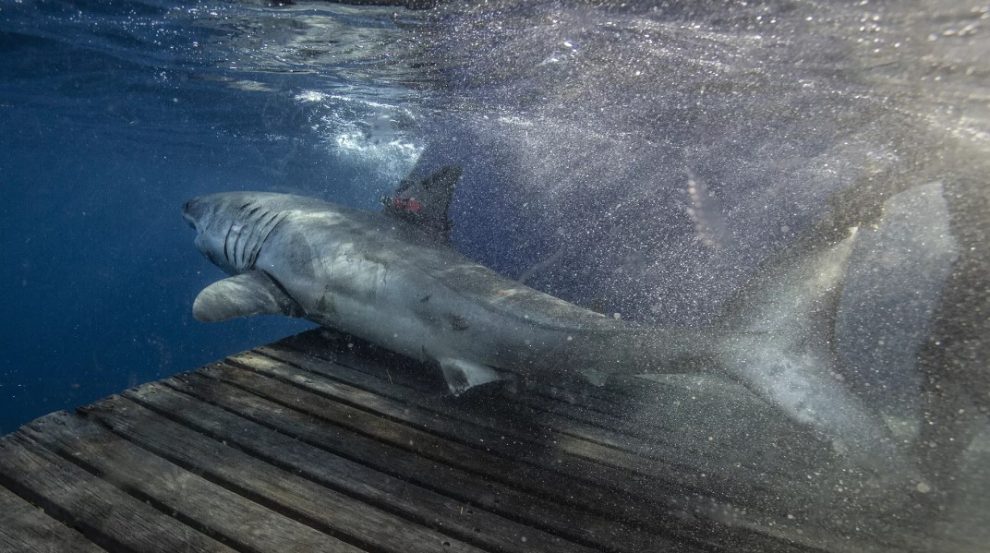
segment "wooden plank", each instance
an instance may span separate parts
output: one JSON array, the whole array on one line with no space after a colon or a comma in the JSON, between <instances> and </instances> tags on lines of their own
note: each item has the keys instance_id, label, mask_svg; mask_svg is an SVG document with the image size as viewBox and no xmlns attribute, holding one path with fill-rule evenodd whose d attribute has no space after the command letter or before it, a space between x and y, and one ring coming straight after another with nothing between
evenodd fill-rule
<instances>
[{"instance_id":1,"label":"wooden plank","mask_svg":"<svg viewBox=\"0 0 990 553\"><path fill-rule=\"evenodd\" d=\"M828 512L819 503L822 489L843 490L845 495L833 499L860 506L859 515L869 516L871 508L890 509L889 498L881 491L878 497L868 485L849 485L854 473L805 429L796 427L767 405L757 402L745 391L742 399L722 397L724 391L739 388L706 376L674 375L678 378L701 381L692 384L690 400L709 396L706 405L684 405L679 419L689 419L692 433L702 432L697 440L688 435L671 436L670 445L647 444L630 436L611 434L611 427L603 432L559 418L548 418L532 410L551 405L570 416L583 406L559 407L566 404L528 395L511 393L488 403L503 406L511 414L538 420L567 436L630 452L638 442L642 447L633 453L658 462L639 463L621 454L608 457L613 465L632 470L644 466L654 482L664 480L663 473L684 482L683 474L706 475L691 482L691 491L745 507L751 514L761 511L772 517L820 518ZM431 385L415 374L423 372L405 363L403 369L389 372L372 358L380 357L385 362L403 363L401 359L354 339L348 342L356 347L341 347L331 331L323 329L318 335L331 335L331 340L320 339L314 331L259 349L261 353L276 357L301 353L296 347L311 347L313 356L333 364L299 364L306 369L349 382L355 370L350 365L379 380L379 387L388 380L402 381L404 386L412 379L421 393ZM421 395L411 393L402 398L432 410L457 416L458 409L433 398L424 403ZM614 415L593 414L632 434L645 425L620 420ZM619 385L630 398L648 387L650 382L637 378L635 383ZM609 449L586 447L576 451L607 456ZM519 396L528 397L533 409L514 406ZM751 405L757 409L734 412L735 404ZM667 398L653 398L651 405L664 406ZM500 432L505 432L504 421L493 422ZM477 403L459 411L478 411ZM355 385L375 387L365 379ZM575 440L550 438L571 445ZM759 429L759 436L753 436L754 428ZM751 468L745 466L742 460L748 460ZM749 482L749 489L738 481ZM636 410L619 409L628 414ZM349 365L340 370L341 362Z\"/></svg>"},{"instance_id":2,"label":"wooden plank","mask_svg":"<svg viewBox=\"0 0 990 553\"><path fill-rule=\"evenodd\" d=\"M248 352L234 358L243 361L239 366L320 395L408 425L456 444L440 446L449 451L462 444L496 454L495 458L486 458L485 464L494 471L504 464L502 459L511 460L515 470L551 471L585 482L617 489L648 501L656 497L661 488L664 495L676 493L688 498L702 491L719 498L734 497L747 500L747 506L752 510L760 505L770 488L766 482L740 484L725 475L707 473L696 468L651 461L627 452L571 436L556 434L538 443L511 431L509 424L503 423L491 428L483 422L450 419L449 412L432 411L377 394L316 374L304 372L271 358ZM262 381L223 365L203 370L206 374L247 386L257 385ZM264 382L263 386L279 390L277 385Z\"/></svg>"},{"instance_id":3,"label":"wooden plank","mask_svg":"<svg viewBox=\"0 0 990 553\"><path fill-rule=\"evenodd\" d=\"M117 396L85 408L86 416L98 421L120 435L192 471L231 486L241 487L249 494L277 504L279 511L291 511L297 516L362 538L378 550L399 552L436 551L438 545L451 552L467 552L479 550L449 536L409 522L384 510L395 511L429 527L439 527L468 542L502 551L521 551L579 552L591 550L473 508L316 449L190 398L178 406L184 417L197 416L216 431L223 443L163 417L129 400ZM241 451L263 451L262 459ZM271 463L287 468L293 472L274 467ZM156 391L139 392L146 397ZM318 477L307 480L302 475ZM382 508L371 507L365 501Z\"/></svg>"},{"instance_id":4,"label":"wooden plank","mask_svg":"<svg viewBox=\"0 0 990 553\"><path fill-rule=\"evenodd\" d=\"M21 553L99 553L105 550L92 543L81 534L45 514L43 510L31 504L5 488L0 487L0 552Z\"/></svg>"},{"instance_id":5,"label":"wooden plank","mask_svg":"<svg viewBox=\"0 0 990 553\"><path fill-rule=\"evenodd\" d=\"M703 451L653 442L649 443L629 434L621 434L610 428L590 425L581 420L541 409L527 403L511 400L473 404L442 400L424 395L422 391L399 384L391 384L379 378L343 365L290 349L274 347L264 347L228 358L232 361L266 371L265 360L259 358L258 354L382 395L449 417L515 437L523 441L532 437L535 427L551 431L548 439L567 445L591 442L590 446L574 448L573 453L620 468L648 467L648 474L657 478L683 480L677 471L687 469L692 475L717 471L726 474L726 478L743 479L765 486L789 489L807 485L806 479L792 477L755 470L738 463L729 463ZM535 423L525 428L509 422L521 420ZM704 484L718 486L718 482L706 479ZM645 459L630 458L631 454ZM566 440L567 435L577 440Z\"/></svg>"},{"instance_id":6,"label":"wooden plank","mask_svg":"<svg viewBox=\"0 0 990 553\"><path fill-rule=\"evenodd\" d=\"M752 416L768 434L798 439L790 446L812 447L817 454L828 454L830 450L806 429L791 422L739 385L710 375L685 375L657 375L653 378L617 377L604 387L589 386L580 381L566 385L553 385L542 381L518 386L517 396L530 399L541 407L553 406L567 411L573 408L576 414L587 413L589 422L604 421L611 427L622 427L643 437L670 435L676 436L676 444L682 444L693 435L683 431L683 420L689 416L693 427L711 425L716 429L725 427L725 423L740 419L738 414L746 413ZM366 343L363 348L339 348L332 351L327 346L330 341L319 336L332 335L337 331L322 329L297 335L303 342L290 338L282 341L293 347L348 364L354 362L359 370L381 370L382 366L369 360L379 356L393 361L394 355ZM392 371L396 379L424 371L408 370ZM713 413L736 413L727 417L712 416ZM705 440L709 434L707 427L701 435ZM313 348L307 351L306 344Z\"/></svg>"},{"instance_id":7,"label":"wooden plank","mask_svg":"<svg viewBox=\"0 0 990 553\"><path fill-rule=\"evenodd\" d=\"M716 379L708 378L698 385L650 387L650 380L636 378L636 383L643 383L641 389L629 388L627 401L620 397L592 408L588 398L582 397L572 402L550 401L536 389L526 388L511 396L530 406L607 428L617 429L648 442L696 448L702 455L733 459L755 466L765 466L768 460L778 466L781 460L797 468L822 459L831 459L831 452L806 429L798 428L765 405L708 392L706 386ZM793 454L783 458L766 458L764 445L776 445L774 450L784 447ZM684 432L684 420L691 420L691 432ZM721 390L730 387L718 384ZM711 447L714 440L719 447Z\"/></svg>"},{"instance_id":8,"label":"wooden plank","mask_svg":"<svg viewBox=\"0 0 990 553\"><path fill-rule=\"evenodd\" d=\"M676 543L662 536L654 535L607 516L603 518L582 510L496 482L490 481L454 467L426 459L406 449L384 444L372 438L214 380L190 374L162 381L171 388L223 408L260 426L272 429L307 444L378 470L394 477L448 496L519 522L549 531L580 543L595 544L603 551L621 550L626 545L629 551L679 550ZM149 385L126 394L146 406L172 413L184 423L204 432L216 430L198 425L203 422L197 417L187 417L187 411L175 399ZM224 426L228 430L242 428L232 422ZM243 440L250 442L250 433Z\"/></svg>"},{"instance_id":9,"label":"wooden plank","mask_svg":"<svg viewBox=\"0 0 990 553\"><path fill-rule=\"evenodd\" d=\"M821 470L784 466L786 474L780 474L783 465L764 457L761 470L747 469L739 463L714 455L721 442L704 440L708 450L691 452L682 446L662 446L645 442L627 434L615 434L609 429L599 429L568 418L555 417L515 403L515 394L494 401L480 402L451 401L426 395L422 386L417 389L380 379L382 371L380 367L375 375L349 368L322 358L331 356L342 362L360 364L366 368L374 364L347 351L326 353L321 350L319 358L293 349L287 349L276 344L232 357L250 365L256 352L292 363L299 367L419 406L428 410L488 427L503 434L519 435L508 421L531 420L553 431L545 440L568 445L579 443L567 438L578 438L604 447L574 449L575 454L603 454L610 461L623 460L622 453L612 457L607 448L617 449L647 458L652 470L660 471L656 481L677 477L676 471L667 471L666 466L674 466L694 474L721 474L724 479L745 479L765 487L755 498L757 506L767 503L766 498L771 497L780 510L792 516L802 516L804 509L814 509L807 499L809 494L817 494L816 488L822 484ZM411 372L396 370L387 375L395 381L409 380L403 376ZM718 478L712 478L705 482L719 491ZM812 473L819 474L813 481L805 477ZM763 449L773 450L772 443ZM492 416L494 411L500 412L501 416ZM520 432L533 432L529 427ZM730 496L728 500L740 500Z\"/></svg>"},{"instance_id":10,"label":"wooden plank","mask_svg":"<svg viewBox=\"0 0 990 553\"><path fill-rule=\"evenodd\" d=\"M696 458L730 467L747 466L761 474L773 469L785 480L796 474L803 475L833 460L831 449L806 430L787 421L738 386L707 378L686 388L640 378L626 378L602 389L585 386L576 391L553 393L553 388L543 383L538 386L516 386L513 392L504 394L500 404L522 404L530 408L590 424L614 433L640 438L638 443L646 445L635 453L649 453L652 446L658 451L652 458L676 460L675 452L693 452ZM359 344L355 347L342 346L339 342L346 339L330 330L323 329L298 335L270 345L272 351L295 351L318 357L373 376L425 392L436 393L436 382L425 376L421 366L415 366L387 352L351 339L348 344ZM753 420L759 421L760 437L752 436ZM691 433L684 431L684 420L690 420ZM595 397L605 393L611 394L608 401ZM401 366L391 371L387 368L389 363ZM623 394L615 394L615 389L621 389Z\"/></svg>"},{"instance_id":11,"label":"wooden plank","mask_svg":"<svg viewBox=\"0 0 990 553\"><path fill-rule=\"evenodd\" d=\"M20 432L0 439L0 484L35 504L42 506L51 516L80 532L93 542L110 551L164 553L180 551L206 553L235 553L232 549L129 495L105 481L34 442Z\"/></svg>"},{"instance_id":12,"label":"wooden plank","mask_svg":"<svg viewBox=\"0 0 990 553\"><path fill-rule=\"evenodd\" d=\"M705 450L706 456L714 452L709 446L708 438L713 437L722 451L742 460L753 459L752 463L786 473L827 465L836 461L830 445L818 438L809 428L801 426L787 418L782 412L759 400L742 386L712 375L656 375L652 378L623 378L602 389L590 389L579 401L578 409L570 410L560 402L545 402L536 388L521 395L539 403L560 408L577 416L587 414L611 424L619 424L642 437L669 436L676 444L689 443ZM683 432L684 421L691 421L692 433Z\"/></svg>"},{"instance_id":13,"label":"wooden plank","mask_svg":"<svg viewBox=\"0 0 990 553\"><path fill-rule=\"evenodd\" d=\"M256 353L293 364L298 367L414 405L429 411L484 427L501 435L512 435L522 449L534 447L526 442L526 434L532 437L533 432L530 428L514 429L511 421L530 420L550 433L542 441L558 444L567 452L615 467L644 472L655 482L674 480L679 483L684 480L683 471L690 475L717 475L704 478L701 484L715 489L720 497L749 504L755 502L760 507L769 490L773 490L776 504L793 515L800 514L806 498L809 483L802 471L799 478L755 470L701 453L692 454L682 448L649 444L628 435L621 435L571 419L540 411L512 401L487 402L482 404L448 401L426 396L422 392L397 384L391 384L370 375L293 350L270 347L234 356L232 360L277 376ZM727 496L727 486L719 485L726 480L745 480L762 490L742 498ZM313 378L297 377L297 382L305 382ZM471 428L470 433L479 434L477 430ZM791 504L785 506L785 495Z\"/></svg>"},{"instance_id":14,"label":"wooden plank","mask_svg":"<svg viewBox=\"0 0 990 553\"><path fill-rule=\"evenodd\" d=\"M604 387L588 386L581 381L553 384L542 380L518 387L520 397L537 397L536 402L542 406L576 407L584 411L617 418L633 415L635 419L628 429L659 430L663 433L678 433L679 438L684 437L676 417L667 418L668 412L655 409L681 404L694 413L721 412L725 410L738 413L777 413L739 385L713 376L701 375L655 375L655 378L617 377ZM361 340L327 328L320 328L286 338L268 346L277 349L287 348L307 353L358 370L372 372L379 376L390 367L388 378L417 389L438 391L442 383L421 365ZM813 437L805 429L778 417L760 417L762 424L771 424L774 433L797 434L804 440ZM530 382L521 378L520 383ZM812 439L819 448L821 444Z\"/></svg>"},{"instance_id":15,"label":"wooden plank","mask_svg":"<svg viewBox=\"0 0 990 553\"><path fill-rule=\"evenodd\" d=\"M296 521L169 462L77 416L62 412L35 421L21 429L24 434L53 450L71 457L133 495L155 505L183 521L242 550L299 552L358 553L364 549Z\"/></svg>"},{"instance_id":16,"label":"wooden plank","mask_svg":"<svg viewBox=\"0 0 990 553\"><path fill-rule=\"evenodd\" d=\"M740 510L732 514L717 512L717 508L707 515L703 512L699 515L732 520L734 524L780 538L799 541L806 544L831 543L835 545L856 543L861 548L866 547L860 539L854 539L852 535L861 533L860 524L848 525L847 521L859 512L866 516L876 516L877 511L868 506L871 500L887 501L884 497L873 498L836 480L848 476L841 473L830 474L819 469L801 473L810 478L793 486L794 479L777 479L775 488L756 498L757 503L774 504L787 510L773 514L754 514L751 508L740 517ZM860 504L843 507L844 512L838 519L834 519L816 503L823 489L833 489L832 483L849 490ZM281 378L302 387L313 388L318 379L305 376L293 376L288 372ZM343 350L335 350L328 354L321 350L319 355L338 360L342 357L352 357L350 348ZM339 366L325 366L326 373L340 380ZM396 371L385 376L399 378L403 373ZM870 549L882 550L886 545L878 543ZM265 351L283 349L280 343ZM804 504L810 513L802 513L799 509ZM813 521L804 518L809 514L818 519ZM362 353L357 355L363 362L367 359ZM730 477L736 472L730 468L727 472ZM325 394L329 397L338 398L331 394ZM432 403L441 403L433 398ZM351 401L345 397L342 401ZM842 523L836 527L835 522Z\"/></svg>"},{"instance_id":17,"label":"wooden plank","mask_svg":"<svg viewBox=\"0 0 990 553\"><path fill-rule=\"evenodd\" d=\"M448 439L420 428L432 422L430 418L403 406L395 406L386 398L375 396L364 397L364 406L386 410L386 414L361 409L239 367L219 363L200 369L200 374L244 388L286 406L300 410L398 447L408 449L421 455L506 484L547 496L559 501L601 511L613 511L634 520L651 520L664 514L653 504L641 497L641 490L620 505L608 491L612 482L595 482L606 471L593 469L584 464L578 467L568 467L572 473L579 473L578 478L566 477L559 472L561 465L575 460L561 456L551 446L527 453L529 464L515 463L504 457L491 454L498 442L511 444L510 440L500 437L479 441L471 436L464 436L466 443ZM647 484L639 475L626 474L633 482L620 483L625 489ZM449 422L436 416L436 423L448 430L455 430ZM408 424L412 418L418 425Z\"/></svg>"},{"instance_id":18,"label":"wooden plank","mask_svg":"<svg viewBox=\"0 0 990 553\"><path fill-rule=\"evenodd\" d=\"M603 486L590 483L588 478L581 480L530 464L518 463L485 450L450 441L401 423L378 416L251 372L222 364L215 364L201 370L203 374L218 376L219 380L241 386L255 394L259 394L285 408L295 409L419 455L532 494L616 520L628 521L699 539L699 535L707 535L702 541L731 542L737 550L750 546L755 550L804 550L776 532L777 518L761 519L726 506L699 495L688 495L676 490L663 491L653 487L655 496L646 499L641 493L633 495L611 486L630 487L628 480L609 480ZM689 529L679 523L685 512L697 517ZM734 520L733 525L722 525L714 521ZM554 459L554 453L545 448L549 459ZM188 379L195 380L203 378L191 374Z\"/></svg>"}]
</instances>

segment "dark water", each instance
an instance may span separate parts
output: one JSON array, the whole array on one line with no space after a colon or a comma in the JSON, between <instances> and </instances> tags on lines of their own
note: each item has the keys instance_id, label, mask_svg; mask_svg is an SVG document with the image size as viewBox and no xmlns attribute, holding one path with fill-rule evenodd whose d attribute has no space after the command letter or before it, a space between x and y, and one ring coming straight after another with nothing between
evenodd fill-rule
<instances>
[{"instance_id":1,"label":"dark water","mask_svg":"<svg viewBox=\"0 0 990 553\"><path fill-rule=\"evenodd\" d=\"M845 290L834 336L850 390L905 424L909 438L946 454L934 463L972 463L974 453L959 453L985 428L990 386L987 370L988 256L987 155L990 151L989 9L977 2L504 2L442 5L426 10L303 2L76 2L0 0L0 239L3 318L0 339L0 434L51 410L67 409L305 328L305 322L261 318L207 326L192 321L189 307L198 290L221 275L196 252L178 208L190 196L233 188L292 191L369 209L409 171L455 162L465 169L453 206L454 244L461 252L530 285L603 312L648 323L707 324L768 259L803 240L825 239L854 225L864 232Z\"/></svg>"}]
</instances>

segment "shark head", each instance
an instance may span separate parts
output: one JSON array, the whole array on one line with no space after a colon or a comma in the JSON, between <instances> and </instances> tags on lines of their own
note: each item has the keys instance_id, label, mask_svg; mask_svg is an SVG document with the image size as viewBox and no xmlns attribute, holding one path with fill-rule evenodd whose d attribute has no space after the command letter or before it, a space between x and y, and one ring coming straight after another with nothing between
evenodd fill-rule
<instances>
[{"instance_id":1,"label":"shark head","mask_svg":"<svg viewBox=\"0 0 990 553\"><path fill-rule=\"evenodd\" d=\"M230 274L237 274L252 270L263 245L268 236L285 216L282 195L250 192L233 192L207 195L191 199L183 205L183 218L196 232L195 245L211 262Z\"/></svg>"}]
</instances>

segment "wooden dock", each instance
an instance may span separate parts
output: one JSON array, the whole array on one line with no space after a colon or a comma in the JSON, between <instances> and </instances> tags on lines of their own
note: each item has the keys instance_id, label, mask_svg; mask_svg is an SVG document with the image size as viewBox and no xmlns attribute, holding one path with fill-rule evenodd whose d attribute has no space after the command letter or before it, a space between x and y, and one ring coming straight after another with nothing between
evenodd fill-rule
<instances>
[{"instance_id":1,"label":"wooden dock","mask_svg":"<svg viewBox=\"0 0 990 553\"><path fill-rule=\"evenodd\" d=\"M650 380L635 377L600 389L573 383L519 383L451 398L435 371L329 330L314 330L163 381L144 385L78 410L47 415L0 439L0 551L223 552L584 552L705 551L762 552L946 550L915 527L905 506L851 500L841 492L852 476L838 466L830 448L736 386L713 378L681 376Z\"/></svg>"}]
</instances>

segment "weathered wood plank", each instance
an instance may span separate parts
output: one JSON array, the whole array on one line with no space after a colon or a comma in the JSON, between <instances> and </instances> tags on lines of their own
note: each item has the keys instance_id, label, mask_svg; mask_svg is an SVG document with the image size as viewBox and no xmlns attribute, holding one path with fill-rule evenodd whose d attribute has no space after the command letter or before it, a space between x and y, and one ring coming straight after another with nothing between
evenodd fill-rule
<instances>
[{"instance_id":1,"label":"weathered wood plank","mask_svg":"<svg viewBox=\"0 0 990 553\"><path fill-rule=\"evenodd\" d=\"M745 518L746 524L720 525L713 521L739 517L743 513L698 494L690 495L675 489L662 490L643 480L641 485L655 495L649 497L642 489L633 494L628 493L635 475L628 473L603 477L607 467L597 467L581 480L558 472L559 464L552 470L543 467L531 456L546 453L549 465L558 461L551 444L545 444L542 449L528 452L530 464L523 464L502 456L492 455L489 450L454 442L396 421L334 401L291 385L242 369L223 364L215 364L201 370L202 374L210 374L222 381L237 385L274 401L280 405L298 410L426 457L524 491L608 517L677 532L678 520L690 513L705 522L692 528L691 534L697 536L699 527L706 525L719 530L709 532L707 540L730 541L739 549L747 544L759 550L802 550L797 545L775 533L778 518L759 518L748 513ZM592 483L593 478L601 478L601 484Z\"/></svg>"},{"instance_id":2,"label":"weathered wood plank","mask_svg":"<svg viewBox=\"0 0 990 553\"><path fill-rule=\"evenodd\" d=\"M845 475L841 473L830 474L824 471L811 469L799 473L807 478L802 481L776 476L770 481L773 485L754 496L756 504L773 505L784 510L759 514L750 507L742 517L738 511L731 515L719 515L716 510L700 516L728 517L740 526L786 539L794 539L807 544L830 542L845 542L851 539L851 534L860 534L860 525L849 525L841 521L851 516L855 517L857 510L868 516L873 512L868 506L871 499L840 481ZM836 519L821 517L821 505L817 505L822 487L832 489L834 484L854 494L861 505ZM333 350L328 355L324 349L318 353L322 357L338 361L342 358L357 358L366 365L371 365L380 374L383 370L380 364L367 361L367 355L353 353L351 348ZM307 376L292 376L289 371L282 375L268 371L271 375L305 388L320 387L319 379ZM335 380L347 380L351 375L342 378L339 365L325 366L320 370L317 364L307 368L329 376ZM277 352L284 351L283 341L263 351L277 358ZM725 467L726 476L730 478L746 477L745 472ZM384 375L390 380L404 378L405 373L399 370ZM718 492L719 485L713 482L706 495L722 497ZM806 521L795 524L795 520L804 518L809 514L813 517L818 516L819 520L810 524ZM330 393L322 395L349 402L354 400ZM257 364L257 358L248 353L246 365ZM701 471L705 470L702 463L694 462L694 469ZM656 489L644 485L644 491L650 492ZM431 384L423 383L419 389L424 390ZM771 470L782 470L781 466L771 466ZM438 404L443 403L432 398L431 403ZM364 380L359 384L367 386L368 382ZM664 472L669 472L669 467L662 467ZM367 405L362 405L370 410L375 409ZM500 447L505 444L493 441ZM807 509L807 513L801 511L802 507ZM882 549L882 544L876 544Z\"/></svg>"},{"instance_id":3,"label":"weathered wood plank","mask_svg":"<svg viewBox=\"0 0 990 553\"><path fill-rule=\"evenodd\" d=\"M33 503L40 505L53 517L79 531L90 540L111 551L161 553L184 552L215 553L235 553L232 549L125 493L116 487L34 442L20 432L0 439L0 483Z\"/></svg>"},{"instance_id":4,"label":"weathered wood plank","mask_svg":"<svg viewBox=\"0 0 990 553\"><path fill-rule=\"evenodd\" d=\"M106 551L88 540L81 534L46 515L43 510L31 504L5 488L0 487L0 553L98 553Z\"/></svg>"},{"instance_id":5,"label":"weathered wood plank","mask_svg":"<svg viewBox=\"0 0 990 553\"><path fill-rule=\"evenodd\" d=\"M58 413L35 421L20 430L45 446L88 466L130 493L159 506L185 522L221 539L237 548L255 551L358 553L363 549L276 512L159 457L76 415Z\"/></svg>"},{"instance_id":6,"label":"weathered wood plank","mask_svg":"<svg viewBox=\"0 0 990 553\"><path fill-rule=\"evenodd\" d=\"M745 487L723 475L705 473L693 467L682 467L648 460L626 452L570 436L555 434L539 443L511 432L508 424L500 424L496 430L485 424L449 419L448 413L429 410L366 391L317 374L304 372L271 358L246 352L235 358L243 361L240 365L260 374L366 410L396 420L444 439L495 453L497 457L487 457L484 464L496 470L503 462L519 469L541 471L544 467L566 476L621 490L649 502L659 495L668 496L675 493L688 498L704 490L723 499L733 492L746 498L751 511L763 503L769 489L765 483L748 483L762 488ZM279 386L218 366L203 372L246 386L260 385L275 389ZM456 445L441 445L450 451ZM778 491L774 493L778 497L784 492Z\"/></svg>"},{"instance_id":7,"label":"weathered wood plank","mask_svg":"<svg viewBox=\"0 0 990 553\"><path fill-rule=\"evenodd\" d=\"M621 434L608 427L591 425L581 420L541 409L525 402L509 400L489 403L482 410L477 403L465 408L463 403L440 400L424 395L422 391L399 384L391 384L379 378L331 361L286 348L264 347L230 357L232 361L265 370L265 361L258 354L382 395L458 420L467 422L503 434L509 434L523 441L522 446L541 428L549 430L549 440L568 445L586 444L586 447L575 447L572 453L619 468L648 468L647 475L668 480L684 481L679 471L687 470L690 476L717 471L734 480L744 479L758 485L788 489L806 485L806 480L752 469L739 462L729 463L705 451L655 442L648 443L630 434ZM531 421L535 424L520 429L509 421ZM707 479L704 484L719 487L717 480ZM566 436L577 439L567 441Z\"/></svg>"},{"instance_id":8,"label":"weathered wood plank","mask_svg":"<svg viewBox=\"0 0 990 553\"><path fill-rule=\"evenodd\" d=\"M581 543L594 544L603 551L621 550L640 551L685 549L669 539L646 532L609 517L601 518L583 510L482 478L454 467L424 458L406 449L388 445L320 418L287 407L215 380L193 375L183 376L162 381L171 388L228 410L261 426L270 428L310 445L368 466L395 477L523 523L546 530ZM199 419L186 417L186 410L174 408L181 404L162 394L144 394L151 387L145 386L127 395L145 405L173 413L185 423L209 433L211 428L198 427Z\"/></svg>"},{"instance_id":9,"label":"weathered wood plank","mask_svg":"<svg viewBox=\"0 0 990 553\"><path fill-rule=\"evenodd\" d=\"M565 392L545 384L516 386L513 392L503 394L503 404L518 404L593 425L611 432L640 438L637 443L646 445L638 453L649 452L651 446L657 445L653 458L677 460L669 453L691 451L697 454L695 459L703 459L715 464L721 462L730 467L747 466L762 474L774 468L785 479L795 474L807 474L810 468L832 461L832 451L806 430L789 423L737 385L718 382L710 377L689 386L675 386L641 378L627 378L601 389L587 386ZM268 346L275 351L293 350L324 359L383 380L435 394L437 383L424 374L422 368L382 350L325 329L301 334ZM752 436L753 420L759 420L760 436ZM684 420L690 420L691 432L685 432ZM353 344L358 343L358 347L348 347L340 342ZM599 394L607 394L608 399L599 398Z\"/></svg>"},{"instance_id":10,"label":"weathered wood plank","mask_svg":"<svg viewBox=\"0 0 990 553\"><path fill-rule=\"evenodd\" d=\"M530 463L514 463L504 457L490 454L497 445L491 441L509 442L508 438L497 437L489 441L478 442L470 436L465 437L471 444L447 439L420 428L434 418L437 424L453 429L449 422L439 417L425 417L408 407L391 405L388 399L365 394L364 407L387 409L385 414L358 408L245 369L221 363L211 365L200 370L200 374L241 387L288 406L328 420L392 445L413 451L421 455L506 484L549 496L559 501L592 509L614 511L632 519L651 520L664 514L637 493L621 505L609 491L610 482L594 483L605 470L593 470L585 465L569 469L576 473L583 469L578 478L565 477L558 472L563 464L574 460L560 456L551 445L527 453ZM418 425L407 424L412 417ZM630 488L635 486L628 482L623 486ZM629 479L635 479L636 475L628 474ZM640 477L638 484L646 485Z\"/></svg>"},{"instance_id":11,"label":"weathered wood plank","mask_svg":"<svg viewBox=\"0 0 990 553\"><path fill-rule=\"evenodd\" d=\"M541 406L557 405L564 408L574 407L597 414L622 419L630 415L636 424L628 429L658 430L662 433L677 433L680 444L684 437L679 421L678 410L670 411L662 409L672 406L683 406L690 411L702 413L727 410L739 413L775 413L772 407L762 402L740 385L709 375L655 375L656 378L616 377L603 387L590 386L579 380L559 382L535 381L519 387L519 396L533 398ZM293 349L380 376L387 372L389 382L393 380L421 390L441 390L442 381L421 365L361 340L328 328L322 328L290 336L267 347ZM760 417L761 423L773 426L770 430L789 435L798 434L802 442L811 437L807 430L778 417ZM522 385L531 381L521 378ZM705 423L703 418L696 423Z\"/></svg>"},{"instance_id":12,"label":"weathered wood plank","mask_svg":"<svg viewBox=\"0 0 990 553\"><path fill-rule=\"evenodd\" d=\"M521 396L538 405L560 410L574 416L603 420L607 425L625 428L642 437L663 436L678 444L689 443L704 449L707 456L720 451L741 460L753 459L753 463L772 466L783 472L821 466L835 461L831 447L817 437L809 428L798 425L771 406L759 400L741 385L724 381L718 377L703 375L656 375L652 378L627 377L602 388L586 388L574 405L577 409L570 409L567 402L549 401L539 386L528 388ZM719 450L707 447L711 436L719 443ZM691 421L692 433L684 432L685 421Z\"/></svg>"},{"instance_id":13,"label":"weathered wood plank","mask_svg":"<svg viewBox=\"0 0 990 553\"><path fill-rule=\"evenodd\" d=\"M595 426L622 432L651 444L692 449L704 457L742 463L754 467L779 467L785 471L796 470L831 459L831 452L807 431L774 416L766 406L729 400L719 404L699 390L674 386L650 390L645 379L636 379L644 383L644 389L630 392L630 398L642 398L640 402L617 399L592 410L583 399L567 402L549 399L532 388L524 388L510 397L531 407L588 423ZM685 420L691 421L691 432L685 432ZM741 420L758 420L760 424L742 423Z\"/></svg>"},{"instance_id":14,"label":"weathered wood plank","mask_svg":"<svg viewBox=\"0 0 990 553\"><path fill-rule=\"evenodd\" d=\"M868 515L866 505L878 501L877 508L889 508L884 498L870 497L869 486L850 485L853 472L832 453L832 448L744 390L740 386L706 375L661 375L681 384L638 378L621 379L606 388L583 386L589 392L572 395L579 400L574 403L550 400L546 395L547 383L504 395L497 403L522 417L527 414L514 406L521 402L538 411L554 410L576 420L591 421L610 432L619 428L629 435L644 436L651 442L637 441L654 452L644 456L690 473L707 475L697 492L771 514L814 517L823 510L816 502L822 489L844 489L851 496L834 499L865 506L861 514ZM380 380L415 385L420 392L431 389L423 368L372 345L327 329L300 334L269 346L269 351L297 351L334 363L326 373L339 380L350 373L336 369L342 365ZM578 429L563 419L546 423L565 434L617 448L622 436L610 441L590 427ZM583 403L586 398L601 394L608 395L616 401L605 406L610 412L588 410ZM649 426L658 413L681 423L682 430L676 433ZM752 483L754 494L747 497L745 487L724 485L742 480ZM399 369L389 371L386 364L400 365ZM443 406L443 401L431 400L430 405ZM621 400L628 400L632 406L619 405ZM477 411L478 405L470 405L466 410ZM662 444L654 443L659 435Z\"/></svg>"},{"instance_id":15,"label":"weathered wood plank","mask_svg":"<svg viewBox=\"0 0 990 553\"><path fill-rule=\"evenodd\" d=\"M815 510L813 502L806 501L809 494L817 494L814 488L819 485L822 479L809 480L806 475L820 470L796 469L763 459L763 471L748 469L738 462L732 462L715 454L720 443L706 440L707 451L691 451L682 444L672 446L647 443L632 436L615 434L609 429L599 429L571 419L552 416L514 402L515 395L487 402L468 402L437 398L427 394L422 386L414 389L398 381L411 371L397 370L385 377L395 379L394 384L382 379L383 368L377 367L377 374L359 371L329 360L324 357L339 358L340 362L368 365L372 363L347 351L327 353L320 351L320 357L276 344L230 358L251 366L258 353L293 364L301 368L453 418L468 421L517 438L528 433L532 437L536 432L534 426L553 431L540 439L568 446L592 442L592 447L575 447L574 454L596 456L620 467L630 452L646 458L645 465L654 471L655 482L678 478L677 471L668 468L672 466L692 474L721 474L723 480L745 480L763 486L763 491L750 498L727 497L728 501L745 505L755 502L760 509L770 498L780 511L786 510L792 517L803 515L805 510ZM719 492L727 492L717 478L709 478L704 483ZM522 428L514 428L512 422L520 420L534 421L532 425ZM614 456L608 448L623 450Z\"/></svg>"},{"instance_id":16,"label":"weathered wood plank","mask_svg":"<svg viewBox=\"0 0 990 553\"><path fill-rule=\"evenodd\" d=\"M456 538L504 551L591 551L582 547L482 512L475 512L471 507L397 480L379 472L328 454L217 409L192 399L172 407L180 409L184 417L196 416L221 436L224 443L165 418L129 400L117 397L86 407L85 413L120 435L192 471L243 489L253 497L262 497L277 504L278 508L339 532L358 536L379 550L400 552L437 551L438 545L451 552L479 551ZM428 526L454 529L455 538L410 522L382 509L401 513ZM306 476L319 475L314 479L307 479L272 465L272 462ZM244 453L241 449L264 452L264 459ZM385 480L388 492L374 486ZM337 488L360 499L343 495ZM145 397L157 392L140 392Z\"/></svg>"}]
</instances>

